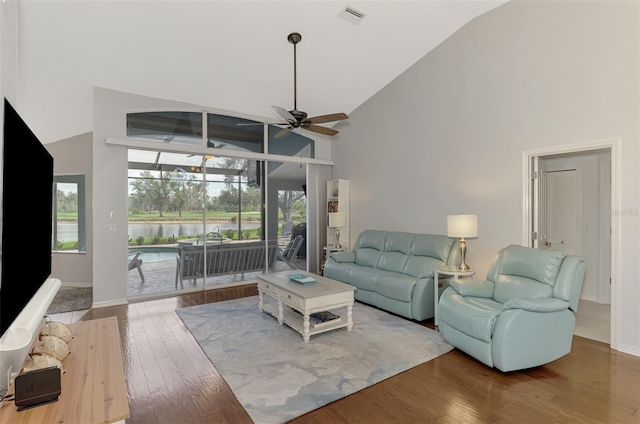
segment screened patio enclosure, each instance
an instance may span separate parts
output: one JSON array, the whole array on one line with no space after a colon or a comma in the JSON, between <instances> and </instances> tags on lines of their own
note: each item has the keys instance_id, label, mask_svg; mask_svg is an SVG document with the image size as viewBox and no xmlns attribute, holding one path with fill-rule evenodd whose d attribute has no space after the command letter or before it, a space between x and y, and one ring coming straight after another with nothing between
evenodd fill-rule
<instances>
[{"instance_id":1,"label":"screened patio enclosure","mask_svg":"<svg viewBox=\"0 0 640 424\"><path fill-rule=\"evenodd\" d=\"M282 240L282 229L286 221L306 224L306 163L268 161L243 157L242 152L265 153L265 132L268 140L280 131L278 127L271 129L264 125L236 125L251 122L240 118L196 112L152 112L131 114L127 118L127 136L158 142L157 150L128 148L128 248L131 255L140 252L142 275L129 271L129 297L146 296L153 294L205 288L209 286L233 285L255 280L256 273L292 268L277 259ZM313 141L293 132L291 136L270 144L270 151L280 155L302 157L313 157ZM179 153L179 146L201 146L205 141L209 154ZM297 257L295 267L307 269L305 257ZM208 122L203 130L202 121Z\"/></svg>"}]
</instances>

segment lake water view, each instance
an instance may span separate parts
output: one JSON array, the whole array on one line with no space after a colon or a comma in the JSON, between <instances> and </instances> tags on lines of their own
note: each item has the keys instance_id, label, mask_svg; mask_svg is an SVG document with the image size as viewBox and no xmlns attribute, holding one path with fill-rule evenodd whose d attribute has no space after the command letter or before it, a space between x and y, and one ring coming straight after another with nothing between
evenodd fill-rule
<instances>
[{"instance_id":1,"label":"lake water view","mask_svg":"<svg viewBox=\"0 0 640 424\"><path fill-rule=\"evenodd\" d=\"M139 237L151 238L157 235L164 237L175 236L175 237L191 235L202 234L202 223L188 222L168 222L164 223L129 223L127 232L133 240ZM58 240L65 241L78 239L77 228L77 224L73 223L58 223ZM227 221L222 222L207 223L206 232L218 231L223 234L230 229L238 233L238 223ZM259 228L262 224L258 221L247 221L242 223L242 230L249 230Z\"/></svg>"},{"instance_id":2,"label":"lake water view","mask_svg":"<svg viewBox=\"0 0 640 424\"><path fill-rule=\"evenodd\" d=\"M202 223L130 223L128 227L128 234L134 239L140 236L147 238L153 237L157 235L164 237L176 236L176 237L200 234L204 233ZM206 233L214 231L218 231L224 235L229 229L238 232L239 227L237 223L231 222L218 222L214 223L208 223L206 227ZM242 222L242 230L249 230L261 227L261 223L257 221Z\"/></svg>"}]
</instances>

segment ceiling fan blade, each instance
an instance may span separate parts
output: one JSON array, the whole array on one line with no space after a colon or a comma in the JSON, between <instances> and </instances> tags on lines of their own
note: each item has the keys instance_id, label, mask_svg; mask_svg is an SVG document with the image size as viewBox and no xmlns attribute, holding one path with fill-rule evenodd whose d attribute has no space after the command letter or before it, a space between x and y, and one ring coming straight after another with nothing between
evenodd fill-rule
<instances>
[{"instance_id":1,"label":"ceiling fan blade","mask_svg":"<svg viewBox=\"0 0 640 424\"><path fill-rule=\"evenodd\" d=\"M339 133L339 131L329 128L317 125L311 124L303 124L301 127L307 130L322 134L328 135L331 136L335 135Z\"/></svg>"},{"instance_id":2,"label":"ceiling fan blade","mask_svg":"<svg viewBox=\"0 0 640 424\"><path fill-rule=\"evenodd\" d=\"M281 138L286 136L293 131L293 127L289 127L284 129L283 129L277 133L274 137L275 138Z\"/></svg>"},{"instance_id":3,"label":"ceiling fan blade","mask_svg":"<svg viewBox=\"0 0 640 424\"><path fill-rule=\"evenodd\" d=\"M277 106L272 106L273 110L277 112L282 118L284 118L287 123L292 123L297 122L296 118L288 111L285 109L281 107Z\"/></svg>"},{"instance_id":4,"label":"ceiling fan blade","mask_svg":"<svg viewBox=\"0 0 640 424\"><path fill-rule=\"evenodd\" d=\"M345 120L349 118L347 114L341 113L335 113L333 114L323 115L310 118L307 119L303 122L313 124L331 122L336 121Z\"/></svg>"}]
</instances>

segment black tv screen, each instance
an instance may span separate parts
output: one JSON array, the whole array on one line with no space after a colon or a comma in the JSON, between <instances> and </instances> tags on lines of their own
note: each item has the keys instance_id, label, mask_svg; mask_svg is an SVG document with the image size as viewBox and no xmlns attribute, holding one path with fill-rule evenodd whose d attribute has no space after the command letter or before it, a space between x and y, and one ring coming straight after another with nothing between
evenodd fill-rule
<instances>
[{"instance_id":1,"label":"black tv screen","mask_svg":"<svg viewBox=\"0 0 640 424\"><path fill-rule=\"evenodd\" d=\"M5 98L4 105L2 160L2 180L0 186L2 193L0 228L1 235L0 258L0 336L4 333L51 273L53 158L36 136Z\"/></svg>"}]
</instances>

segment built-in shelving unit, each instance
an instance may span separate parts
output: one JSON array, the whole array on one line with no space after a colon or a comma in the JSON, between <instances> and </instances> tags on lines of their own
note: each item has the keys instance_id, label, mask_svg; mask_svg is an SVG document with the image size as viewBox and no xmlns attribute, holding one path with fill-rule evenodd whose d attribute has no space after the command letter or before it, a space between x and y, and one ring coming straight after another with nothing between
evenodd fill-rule
<instances>
[{"instance_id":1,"label":"built-in shelving unit","mask_svg":"<svg viewBox=\"0 0 640 424\"><path fill-rule=\"evenodd\" d=\"M339 242L345 250L349 250L350 246L350 232L349 228L350 224L349 199L349 180L343 179L336 179L327 181L327 203L326 207L327 217L326 221L327 225L327 229L326 246L335 246L336 242L335 237L336 229L329 227L329 214L334 213L344 213L346 216L346 226L340 229L340 237Z\"/></svg>"}]
</instances>

